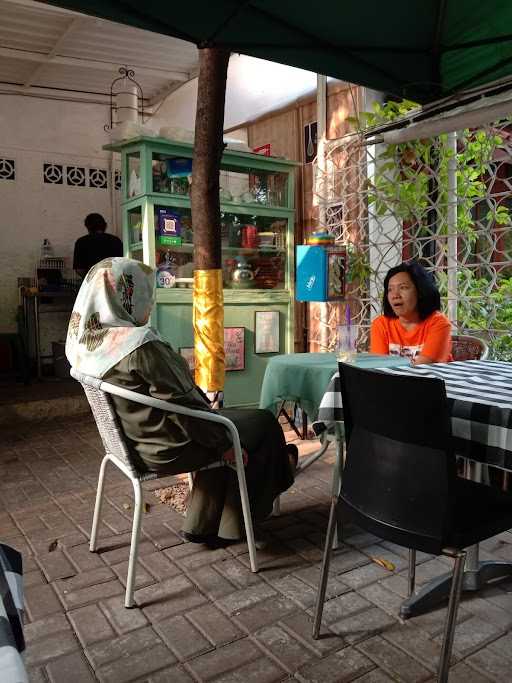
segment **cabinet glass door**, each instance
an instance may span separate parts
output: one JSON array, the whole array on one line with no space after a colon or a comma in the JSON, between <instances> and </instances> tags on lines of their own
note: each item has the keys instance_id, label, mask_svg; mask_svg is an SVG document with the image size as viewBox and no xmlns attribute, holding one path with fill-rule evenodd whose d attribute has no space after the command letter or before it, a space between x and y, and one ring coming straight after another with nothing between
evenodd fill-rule
<instances>
[{"instance_id":1,"label":"cabinet glass door","mask_svg":"<svg viewBox=\"0 0 512 683\"><path fill-rule=\"evenodd\" d=\"M193 260L193 234L191 224L191 212L189 208L162 206L154 206L155 255L157 274L157 288L186 287L191 289L194 269Z\"/></svg>"},{"instance_id":2,"label":"cabinet glass door","mask_svg":"<svg viewBox=\"0 0 512 683\"><path fill-rule=\"evenodd\" d=\"M222 266L224 287L232 289L284 289L286 285L287 231L288 219L265 216L259 216L223 211L221 217ZM194 267L193 227L190 208L156 205L154 209L155 257L157 271L166 273L161 278L157 278L157 286L162 288L179 287L191 287Z\"/></svg>"},{"instance_id":3,"label":"cabinet glass door","mask_svg":"<svg viewBox=\"0 0 512 683\"><path fill-rule=\"evenodd\" d=\"M131 258L141 261L143 260L142 229L142 210L140 206L127 210L127 227L129 251Z\"/></svg>"},{"instance_id":4,"label":"cabinet glass door","mask_svg":"<svg viewBox=\"0 0 512 683\"><path fill-rule=\"evenodd\" d=\"M152 191L155 193L161 193L185 196L189 196L192 176L192 158L153 152L152 157Z\"/></svg>"},{"instance_id":5,"label":"cabinet glass door","mask_svg":"<svg viewBox=\"0 0 512 683\"><path fill-rule=\"evenodd\" d=\"M245 204L256 206L285 208L288 204L288 173L247 168L241 168L232 165L222 164L220 175L220 198L222 203L231 202L238 205Z\"/></svg>"},{"instance_id":6,"label":"cabinet glass door","mask_svg":"<svg viewBox=\"0 0 512 683\"><path fill-rule=\"evenodd\" d=\"M219 180L220 186L220 200L222 204L249 205L256 207L272 207L287 208L289 203L288 191L289 173L251 168L242 168L232 164L222 163ZM192 178L192 158L153 152L152 157L152 192L189 197Z\"/></svg>"},{"instance_id":7,"label":"cabinet glass door","mask_svg":"<svg viewBox=\"0 0 512 683\"><path fill-rule=\"evenodd\" d=\"M287 246L286 241L287 219L223 212L221 218L222 263L224 287L232 289L285 289L285 283Z\"/></svg>"},{"instance_id":8,"label":"cabinet glass door","mask_svg":"<svg viewBox=\"0 0 512 683\"><path fill-rule=\"evenodd\" d=\"M126 183L126 195L128 199L142 195L141 163L140 152L137 151L126 154L126 167L125 171Z\"/></svg>"}]
</instances>

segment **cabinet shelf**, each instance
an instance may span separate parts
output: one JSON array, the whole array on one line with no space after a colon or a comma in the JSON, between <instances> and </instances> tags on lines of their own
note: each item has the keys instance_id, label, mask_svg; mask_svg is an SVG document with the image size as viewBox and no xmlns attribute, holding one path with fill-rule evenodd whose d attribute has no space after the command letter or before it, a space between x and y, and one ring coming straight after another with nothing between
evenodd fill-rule
<instances>
[{"instance_id":1,"label":"cabinet shelf","mask_svg":"<svg viewBox=\"0 0 512 683\"><path fill-rule=\"evenodd\" d=\"M222 245L222 252L233 254L250 255L256 255L260 254L268 256L284 254L286 250L285 248L281 248L265 246L261 246L253 248L241 247L232 247ZM180 245L169 245L159 243L158 238L156 238L156 247L158 250L163 249L167 249L170 251L191 253L194 249L193 243L183 243ZM142 242L137 243L133 243L130 245L130 249L134 250L142 248Z\"/></svg>"}]
</instances>

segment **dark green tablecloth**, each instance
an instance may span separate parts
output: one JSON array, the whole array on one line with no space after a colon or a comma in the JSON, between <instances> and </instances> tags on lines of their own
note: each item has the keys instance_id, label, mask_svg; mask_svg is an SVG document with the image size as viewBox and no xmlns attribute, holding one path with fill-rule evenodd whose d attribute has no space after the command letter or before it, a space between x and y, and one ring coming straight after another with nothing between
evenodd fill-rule
<instances>
[{"instance_id":1,"label":"dark green tablecloth","mask_svg":"<svg viewBox=\"0 0 512 683\"><path fill-rule=\"evenodd\" d=\"M296 402L307 414L311 421L316 420L320 403L332 377L338 370L336 354L332 353L297 353L274 356L269 360L264 377L260 398L260 408L266 408L275 412L280 402L284 400ZM364 367L388 367L406 362L406 360L392 356L362 353L356 355L356 365Z\"/></svg>"}]
</instances>

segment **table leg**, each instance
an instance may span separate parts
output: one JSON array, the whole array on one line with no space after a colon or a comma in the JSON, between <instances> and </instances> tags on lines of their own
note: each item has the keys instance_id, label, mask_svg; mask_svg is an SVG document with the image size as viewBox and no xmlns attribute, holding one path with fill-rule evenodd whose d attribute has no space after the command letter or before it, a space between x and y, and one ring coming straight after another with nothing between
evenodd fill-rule
<instances>
[{"instance_id":1,"label":"table leg","mask_svg":"<svg viewBox=\"0 0 512 683\"><path fill-rule=\"evenodd\" d=\"M41 350L40 345L40 329L39 306L39 301L37 295L34 298L34 319L35 341L35 351L37 367L37 374L38 380L42 378Z\"/></svg>"},{"instance_id":2,"label":"table leg","mask_svg":"<svg viewBox=\"0 0 512 683\"><path fill-rule=\"evenodd\" d=\"M302 409L301 411L302 421L302 440L307 440L308 430L308 417L306 412Z\"/></svg>"},{"instance_id":3,"label":"table leg","mask_svg":"<svg viewBox=\"0 0 512 683\"><path fill-rule=\"evenodd\" d=\"M479 544L467 548L467 552L462 584L462 591L477 591L488 582L512 576L512 563L503 561L479 561ZM448 572L427 583L417 594L413 595L403 602L400 608L400 617L406 619L424 613L435 607L440 603L448 599L450 592L452 580L452 572ZM482 463L467 461L466 470L466 476L474 481L480 482L482 478Z\"/></svg>"},{"instance_id":4,"label":"table leg","mask_svg":"<svg viewBox=\"0 0 512 683\"><path fill-rule=\"evenodd\" d=\"M284 416L289 425L293 430L299 439L303 438L297 428L294 421L287 412L284 407L286 403L286 400L283 400L277 415L278 419L282 415Z\"/></svg>"},{"instance_id":5,"label":"table leg","mask_svg":"<svg viewBox=\"0 0 512 683\"><path fill-rule=\"evenodd\" d=\"M302 472L319 459L326 451L329 445L328 437L324 437L324 441L321 442L321 446L319 450L313 453L302 461L299 461L296 472L296 475Z\"/></svg>"},{"instance_id":6,"label":"table leg","mask_svg":"<svg viewBox=\"0 0 512 683\"><path fill-rule=\"evenodd\" d=\"M336 458L333 471L332 496L336 496L337 499L340 493L342 480L342 473L344 465L345 447L343 429L340 423L335 423L335 442ZM336 528L333 540L333 549L339 548L343 541L343 532L342 519L338 513L336 516ZM338 511L340 510L340 506L337 507Z\"/></svg>"}]
</instances>

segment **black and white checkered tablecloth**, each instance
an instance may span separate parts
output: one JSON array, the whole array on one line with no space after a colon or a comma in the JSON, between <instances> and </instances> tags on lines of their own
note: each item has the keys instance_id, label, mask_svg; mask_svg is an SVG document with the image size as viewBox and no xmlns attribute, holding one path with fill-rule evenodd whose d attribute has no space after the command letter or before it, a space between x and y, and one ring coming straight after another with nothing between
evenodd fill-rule
<instances>
[{"instance_id":1,"label":"black and white checkered tablecloth","mask_svg":"<svg viewBox=\"0 0 512 683\"><path fill-rule=\"evenodd\" d=\"M497 361L478 361L474 360L426 365L413 367L387 368L380 371L396 374L414 375L420 377L437 377L444 380L452 419L452 430L456 452L466 457L507 469L512 470L512 363ZM344 419L338 374L330 382L321 402L317 419L326 424Z\"/></svg>"},{"instance_id":2,"label":"black and white checkered tablecloth","mask_svg":"<svg viewBox=\"0 0 512 683\"><path fill-rule=\"evenodd\" d=\"M22 561L21 554L10 546L0 544L0 682L5 683L28 683L28 677L20 654L25 648L23 632L23 601L22 578Z\"/></svg>"}]
</instances>

